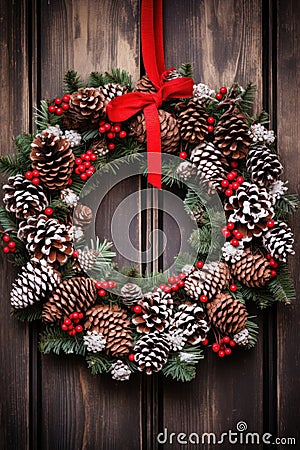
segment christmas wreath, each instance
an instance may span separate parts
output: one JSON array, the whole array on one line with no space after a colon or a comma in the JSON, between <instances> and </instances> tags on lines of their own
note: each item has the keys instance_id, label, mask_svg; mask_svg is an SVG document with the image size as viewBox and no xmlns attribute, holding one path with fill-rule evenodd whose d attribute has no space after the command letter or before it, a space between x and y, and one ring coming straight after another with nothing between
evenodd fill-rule
<instances>
[{"instance_id":1,"label":"christmas wreath","mask_svg":"<svg viewBox=\"0 0 300 450\"><path fill-rule=\"evenodd\" d=\"M146 146L146 111L141 110L123 122L112 122L108 116L109 106L117 99L133 94L156 95L157 89L147 76L143 76L133 87L131 78L124 70L114 70L110 73L92 73L85 84L74 70L66 73L64 95L51 101L42 100L36 112L36 133L16 137L17 155L0 157L0 170L10 176L3 187L4 195L0 215L2 230L3 253L22 269L12 286L11 297L12 314L22 321L42 320L39 348L44 353L84 355L94 375L109 371L115 380L127 380L136 370L151 374L158 371L177 380L188 381L195 377L197 365L209 349L221 358L240 348L251 349L257 340L258 326L248 312L248 307L253 301L260 310L278 301L289 304L295 295L289 276L286 260L289 254L293 254L293 234L285 220L297 207L297 196L287 193L287 183L280 180L283 168L276 150L274 131L267 130L268 116L264 111L258 115L250 115L255 88L251 83L244 89L237 84L214 91L204 84L194 84L190 98L168 98L158 110L162 151L177 155L176 162L164 167L163 186L177 185L185 196L184 205L198 225L188 240L198 255L194 265L185 264L185 255L181 254L176 258L178 273L155 274L156 288L147 292L141 288L139 275L133 267L122 271L137 281L120 285L117 278L109 278L112 269L117 273L111 243L94 238L89 245L82 246L82 240L95 215L89 206L79 201L79 195L88 179L103 168L113 173L120 157L128 155L137 159ZM226 225L218 227L220 240L211 242L212 223L208 215L206 200L213 193L218 193L227 221ZM162 78L163 86L192 76L191 65L183 64L179 68L165 71ZM212 245L222 248L222 258L205 261ZM202 191L201 198L185 184L192 178ZM218 224L218 213L212 219Z\"/></svg>"}]
</instances>

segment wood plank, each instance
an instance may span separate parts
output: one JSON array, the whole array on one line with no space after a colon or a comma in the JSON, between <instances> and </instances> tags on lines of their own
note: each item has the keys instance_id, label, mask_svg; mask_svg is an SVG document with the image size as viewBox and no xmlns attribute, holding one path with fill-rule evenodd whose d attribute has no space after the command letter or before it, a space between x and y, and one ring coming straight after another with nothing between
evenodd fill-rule
<instances>
[{"instance_id":1,"label":"wood plank","mask_svg":"<svg viewBox=\"0 0 300 450\"><path fill-rule=\"evenodd\" d=\"M27 326L10 317L10 304L9 295L12 283L16 275L16 271L1 252L0 260L1 272L0 280L2 297L0 316L1 325L0 330L0 364L1 368L0 381L2 388L0 410L0 442L3 449L17 448L21 450L29 447L29 358L30 354L29 343L29 330ZM5 107L0 110L1 127L0 150L1 155L9 154L14 152L13 138L19 134L29 130L29 118L30 96L28 85L28 56L26 44L27 21L26 16L27 2L12 3L1 0L0 5L0 42L1 50L0 77L2 89L5 100Z\"/></svg>"},{"instance_id":2,"label":"wood plank","mask_svg":"<svg viewBox=\"0 0 300 450\"><path fill-rule=\"evenodd\" d=\"M261 25L262 19L261 2L257 0L250 2L227 0L212 2L208 0L199 1L189 0L184 2L165 0L165 34L167 66L177 66L183 62L192 62L195 69L195 82L204 82L215 88L237 81L244 85L251 80L258 85L258 104L262 103L262 32ZM160 424L161 432L166 426L170 432L198 433L213 432L219 435L229 429L236 431L236 422L245 421L250 431L262 432L263 371L262 330L256 350L244 353L237 351L227 360L220 360L208 351L204 362L200 364L196 380L186 385L179 385L174 382L164 381L164 393L162 402L163 418ZM167 449L176 448L175 444L168 443L163 448ZM226 448L231 448L227 441ZM211 448L206 445L200 448ZM164 219L164 225L168 220Z\"/></svg>"},{"instance_id":3,"label":"wood plank","mask_svg":"<svg viewBox=\"0 0 300 450\"><path fill-rule=\"evenodd\" d=\"M300 25L300 13L299 2L291 0L284 1L278 0L276 4L277 20L277 28L273 31L277 39L277 108L278 146L281 158L285 168L283 179L289 179L289 192L299 192L300 153L299 149L300 129L299 107L300 109L299 76L300 65L299 60L300 45L299 41ZM300 395L299 391L300 379L299 367L300 361L299 333L300 321L300 309L299 302L295 301L289 308L280 307L278 311L277 369L278 373L278 436L296 437L298 443L300 438L299 429L299 413ZM294 280L297 296L300 290L299 263L299 254L300 246L298 237L300 233L299 211L290 222L295 236L295 247L296 255L290 258L290 266Z\"/></svg>"}]
</instances>

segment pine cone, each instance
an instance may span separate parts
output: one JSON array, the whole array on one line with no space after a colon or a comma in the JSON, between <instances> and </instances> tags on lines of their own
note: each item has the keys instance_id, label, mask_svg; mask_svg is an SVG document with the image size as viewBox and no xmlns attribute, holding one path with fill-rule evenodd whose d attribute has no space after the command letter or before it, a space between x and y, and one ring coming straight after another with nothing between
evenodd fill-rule
<instances>
[{"instance_id":1,"label":"pine cone","mask_svg":"<svg viewBox=\"0 0 300 450\"><path fill-rule=\"evenodd\" d=\"M52 323L57 322L69 316L72 312L77 311L84 313L88 309L92 307L96 301L96 290L94 281L92 279L83 277L72 277L74 278L67 279L60 283L52 293L52 295L44 305L43 308L42 317L45 322L50 322Z\"/></svg>"},{"instance_id":2,"label":"pine cone","mask_svg":"<svg viewBox=\"0 0 300 450\"><path fill-rule=\"evenodd\" d=\"M22 222L19 227L18 236L22 240L27 241L26 246L27 250L39 260L44 259L50 264L58 262L60 264L64 264L73 251L71 239L68 229L64 224L61 224L55 219L41 214L37 217L30 217L26 223Z\"/></svg>"},{"instance_id":3,"label":"pine cone","mask_svg":"<svg viewBox=\"0 0 300 450\"><path fill-rule=\"evenodd\" d=\"M280 260L286 262L288 254L295 254L295 251L293 250L294 238L293 232L289 226L285 222L281 221L277 221L272 228L268 229L267 233L263 237L263 243L270 253L272 257L278 258Z\"/></svg>"},{"instance_id":4,"label":"pine cone","mask_svg":"<svg viewBox=\"0 0 300 450\"><path fill-rule=\"evenodd\" d=\"M236 107L234 108L229 108L221 117L215 129L214 145L222 152L224 156L236 159L241 159L246 157L251 143L252 136L243 113Z\"/></svg>"},{"instance_id":5,"label":"pine cone","mask_svg":"<svg viewBox=\"0 0 300 450\"><path fill-rule=\"evenodd\" d=\"M80 250L79 248L78 253L78 255L77 260L79 264L82 271L87 272L92 269L100 253L96 250L92 249Z\"/></svg>"},{"instance_id":6,"label":"pine cone","mask_svg":"<svg viewBox=\"0 0 300 450\"><path fill-rule=\"evenodd\" d=\"M172 334L176 329L180 329L183 331L183 335L187 337L189 343L194 345L198 344L203 341L206 337L207 332L209 331L210 327L207 322L206 317L204 310L201 305L194 303L187 302L179 305L177 312L174 315L169 331Z\"/></svg>"},{"instance_id":7,"label":"pine cone","mask_svg":"<svg viewBox=\"0 0 300 450\"><path fill-rule=\"evenodd\" d=\"M212 143L202 143L193 149L191 156L191 161L197 168L197 172L198 178L202 184L208 187L208 193L212 194L216 193L216 191L221 189L221 181L225 178L227 173L225 169L228 165L220 151L214 147Z\"/></svg>"},{"instance_id":8,"label":"pine cone","mask_svg":"<svg viewBox=\"0 0 300 450\"><path fill-rule=\"evenodd\" d=\"M132 320L133 324L137 326L137 331L141 333L149 333L155 331L162 331L169 326L170 321L173 307L173 301L171 295L162 291L159 288L157 291L152 293L148 293L144 295L144 299L139 301L138 304L142 307L142 312L138 315L135 316Z\"/></svg>"},{"instance_id":9,"label":"pine cone","mask_svg":"<svg viewBox=\"0 0 300 450\"><path fill-rule=\"evenodd\" d=\"M129 369L128 365L121 360L117 360L116 362L112 364L111 368L111 372L112 378L118 381L125 381L129 380L131 374L131 370Z\"/></svg>"},{"instance_id":10,"label":"pine cone","mask_svg":"<svg viewBox=\"0 0 300 450\"><path fill-rule=\"evenodd\" d=\"M245 328L233 336L233 340L237 343L235 344L242 346L246 346L248 343L250 338L250 334L247 328Z\"/></svg>"},{"instance_id":11,"label":"pine cone","mask_svg":"<svg viewBox=\"0 0 300 450\"><path fill-rule=\"evenodd\" d=\"M121 289L121 294L123 303L127 306L130 306L135 304L142 300L144 296L143 295L141 288L137 285L133 283L126 283Z\"/></svg>"},{"instance_id":12,"label":"pine cone","mask_svg":"<svg viewBox=\"0 0 300 450\"><path fill-rule=\"evenodd\" d=\"M258 288L264 286L271 278L271 270L269 262L263 255L259 253L253 254L249 248L243 254L240 260L231 265L231 274L244 284L250 287L254 287Z\"/></svg>"},{"instance_id":13,"label":"pine cone","mask_svg":"<svg viewBox=\"0 0 300 450\"><path fill-rule=\"evenodd\" d=\"M138 370L145 371L147 375L151 375L153 371L154 372L160 371L167 361L170 348L168 341L164 335L158 332L153 332L144 335L139 338L134 346L135 360L138 366Z\"/></svg>"},{"instance_id":14,"label":"pine cone","mask_svg":"<svg viewBox=\"0 0 300 450\"><path fill-rule=\"evenodd\" d=\"M278 178L281 174L283 168L276 154L272 152L269 148L264 145L256 145L258 146L251 147L247 159L247 164L246 164L248 172L250 172L253 183L254 182L258 185L264 187L270 187Z\"/></svg>"},{"instance_id":15,"label":"pine cone","mask_svg":"<svg viewBox=\"0 0 300 450\"><path fill-rule=\"evenodd\" d=\"M78 203L74 209L73 214L73 224L80 227L84 228L88 227L91 223L93 218L93 212L91 208L89 206Z\"/></svg>"},{"instance_id":16,"label":"pine cone","mask_svg":"<svg viewBox=\"0 0 300 450\"><path fill-rule=\"evenodd\" d=\"M144 75L136 84L134 90L135 91L147 93L155 93L156 91L155 87L147 76L148 75Z\"/></svg>"},{"instance_id":17,"label":"pine cone","mask_svg":"<svg viewBox=\"0 0 300 450\"><path fill-rule=\"evenodd\" d=\"M169 153L176 152L178 148L180 139L178 126L176 118L165 110L158 110L160 123L161 133L161 140L162 150ZM141 143L146 143L146 125L144 115L143 113L139 113L130 121L129 126L129 135Z\"/></svg>"},{"instance_id":18,"label":"pine cone","mask_svg":"<svg viewBox=\"0 0 300 450\"><path fill-rule=\"evenodd\" d=\"M70 145L69 141L53 134L44 131L37 135L31 145L32 149L30 156L32 163L32 167L40 172L40 181L50 190L61 190L68 186L68 182L72 174L75 158Z\"/></svg>"},{"instance_id":19,"label":"pine cone","mask_svg":"<svg viewBox=\"0 0 300 450\"><path fill-rule=\"evenodd\" d=\"M213 262L203 265L205 266L200 270L195 270L186 277L185 282L185 290L188 296L198 301L201 295L205 295L210 299L218 293L225 289L229 283L230 277L230 270L228 265L224 262Z\"/></svg>"},{"instance_id":20,"label":"pine cone","mask_svg":"<svg viewBox=\"0 0 300 450\"><path fill-rule=\"evenodd\" d=\"M99 122L105 115L105 106L106 100L101 88L81 88L76 92L74 92L71 96L69 104L69 110L65 112L63 117L65 126L70 129L78 129L82 132L90 128L97 128Z\"/></svg>"},{"instance_id":21,"label":"pine cone","mask_svg":"<svg viewBox=\"0 0 300 450\"><path fill-rule=\"evenodd\" d=\"M16 175L8 178L8 183L3 186L4 194L3 202L7 211L15 214L18 219L25 219L31 216L35 216L37 215L48 206L48 201L46 196L43 191L42 187L34 185L22 175Z\"/></svg>"},{"instance_id":22,"label":"pine cone","mask_svg":"<svg viewBox=\"0 0 300 450\"><path fill-rule=\"evenodd\" d=\"M208 116L205 110L201 104L197 103L191 100L187 103L183 102L176 105L176 109L179 111L178 118L177 118L180 131L180 135L183 140L188 142L192 144L199 144L205 141L208 135L207 126L208 126L207 121Z\"/></svg>"},{"instance_id":23,"label":"pine cone","mask_svg":"<svg viewBox=\"0 0 300 450\"><path fill-rule=\"evenodd\" d=\"M126 87L116 83L107 83L109 84L105 84L102 88L102 92L104 96L105 100L105 106L113 99L117 97L121 96L127 93L129 91Z\"/></svg>"},{"instance_id":24,"label":"pine cone","mask_svg":"<svg viewBox=\"0 0 300 450\"><path fill-rule=\"evenodd\" d=\"M90 149L96 154L100 157L105 156L109 151L106 140L104 137L103 137L93 140L90 146Z\"/></svg>"},{"instance_id":25,"label":"pine cone","mask_svg":"<svg viewBox=\"0 0 300 450\"><path fill-rule=\"evenodd\" d=\"M106 341L105 352L115 357L122 357L127 355L132 350L133 342L132 333L130 327L130 320L125 310L121 309L118 305L108 306L110 305L95 305L86 312L86 316L85 329L94 332L101 333Z\"/></svg>"},{"instance_id":26,"label":"pine cone","mask_svg":"<svg viewBox=\"0 0 300 450\"><path fill-rule=\"evenodd\" d=\"M186 181L193 177L197 174L197 167L193 164L187 161L182 161L177 168L176 172L178 175L182 180Z\"/></svg>"},{"instance_id":27,"label":"pine cone","mask_svg":"<svg viewBox=\"0 0 300 450\"><path fill-rule=\"evenodd\" d=\"M209 319L214 326L219 329L222 334L235 334L239 332L244 329L247 321L248 314L245 305L238 300L232 298L230 294L221 293L216 296L213 301L207 304L207 312Z\"/></svg>"},{"instance_id":28,"label":"pine cone","mask_svg":"<svg viewBox=\"0 0 300 450\"><path fill-rule=\"evenodd\" d=\"M257 187L255 184L244 182L228 200L228 202L225 206L225 210L231 212L230 221L236 223L238 229L243 235L245 241L251 241L252 237L258 237L262 235L262 232L268 229L266 224L268 220L272 218L274 214L274 212L271 199L266 189Z\"/></svg>"},{"instance_id":29,"label":"pine cone","mask_svg":"<svg viewBox=\"0 0 300 450\"><path fill-rule=\"evenodd\" d=\"M39 301L43 301L60 282L61 278L59 273L46 263L46 261L40 261L32 260L23 267L21 272L16 279L13 284L10 298L12 307L17 308L24 308Z\"/></svg>"}]
</instances>

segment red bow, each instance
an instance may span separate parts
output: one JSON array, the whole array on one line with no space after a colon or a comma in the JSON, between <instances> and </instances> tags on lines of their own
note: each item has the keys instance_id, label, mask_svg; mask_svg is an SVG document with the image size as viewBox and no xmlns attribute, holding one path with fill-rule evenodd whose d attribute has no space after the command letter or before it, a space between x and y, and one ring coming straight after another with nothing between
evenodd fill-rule
<instances>
[{"instance_id":1,"label":"red bow","mask_svg":"<svg viewBox=\"0 0 300 450\"><path fill-rule=\"evenodd\" d=\"M112 122L121 122L128 119L143 109L144 116L145 116L147 139L148 165L148 182L161 190L161 175L162 171L161 154L161 142L160 125L158 109L165 100L173 98L187 98L192 96L193 82L192 78L179 78L164 82L163 81L165 70L162 25L162 0L143 0L141 14L142 53L147 75L157 90L155 93L151 93L133 92L113 99L107 106L107 115ZM155 9L152 2L155 1Z\"/></svg>"}]
</instances>

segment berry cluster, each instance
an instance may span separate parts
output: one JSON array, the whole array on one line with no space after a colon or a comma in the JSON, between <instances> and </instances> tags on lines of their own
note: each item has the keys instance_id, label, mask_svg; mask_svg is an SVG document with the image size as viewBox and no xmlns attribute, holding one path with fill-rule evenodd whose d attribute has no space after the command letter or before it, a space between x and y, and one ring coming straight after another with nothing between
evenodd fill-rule
<instances>
[{"instance_id":1,"label":"berry cluster","mask_svg":"<svg viewBox=\"0 0 300 450\"><path fill-rule=\"evenodd\" d=\"M83 154L79 157L75 159L75 164L76 166L74 170L75 174L79 175L81 179L81 180L85 181L92 176L96 169L96 168L91 164L97 160L97 156L92 150L88 150L87 152Z\"/></svg>"},{"instance_id":2,"label":"berry cluster","mask_svg":"<svg viewBox=\"0 0 300 450\"><path fill-rule=\"evenodd\" d=\"M80 333L83 331L83 327L79 323L83 318L84 316L82 312L78 311L70 314L68 318L65 318L62 325L61 324L61 329L64 331L68 331L69 336L74 336L78 333Z\"/></svg>"},{"instance_id":3,"label":"berry cluster","mask_svg":"<svg viewBox=\"0 0 300 450\"><path fill-rule=\"evenodd\" d=\"M215 120L213 116L209 116L207 119L208 127L207 125L207 130L210 134L211 133L214 131L214 126Z\"/></svg>"},{"instance_id":4,"label":"berry cluster","mask_svg":"<svg viewBox=\"0 0 300 450\"><path fill-rule=\"evenodd\" d=\"M215 98L220 101L223 99L223 94L224 96L227 92L227 88L223 86L222 86L219 91L220 92L216 93Z\"/></svg>"},{"instance_id":5,"label":"berry cluster","mask_svg":"<svg viewBox=\"0 0 300 450\"><path fill-rule=\"evenodd\" d=\"M66 94L61 98L57 97L54 101L54 104L48 106L48 109L49 113L58 115L59 116L69 109L70 94Z\"/></svg>"},{"instance_id":6,"label":"berry cluster","mask_svg":"<svg viewBox=\"0 0 300 450\"><path fill-rule=\"evenodd\" d=\"M14 253L16 249L16 242L10 239L12 238L7 234L5 233L2 238L3 241L5 245L3 248L3 252L6 254L10 253Z\"/></svg>"},{"instance_id":7,"label":"berry cluster","mask_svg":"<svg viewBox=\"0 0 300 450\"><path fill-rule=\"evenodd\" d=\"M236 343L234 340L230 339L230 337L228 336L224 336L220 341L220 343L216 342L212 345L212 351L218 354L218 356L222 358L225 356L229 356L232 352L232 348L235 347Z\"/></svg>"},{"instance_id":8,"label":"berry cluster","mask_svg":"<svg viewBox=\"0 0 300 450\"><path fill-rule=\"evenodd\" d=\"M202 269L204 266L204 262L202 261L197 261L195 265L197 269ZM206 303L208 301L208 297L205 295L201 295L199 298L200 302L202 303ZM201 343L204 345L206 344Z\"/></svg>"},{"instance_id":9,"label":"berry cluster","mask_svg":"<svg viewBox=\"0 0 300 450\"><path fill-rule=\"evenodd\" d=\"M126 131L121 129L121 124L119 123L113 123L105 122L103 119L99 124L99 129L98 129L101 134L105 134L105 136L108 141L107 148L111 151L115 149L115 141L114 143L115 138L120 137L118 138L124 139L127 135Z\"/></svg>"},{"instance_id":10,"label":"berry cluster","mask_svg":"<svg viewBox=\"0 0 300 450\"><path fill-rule=\"evenodd\" d=\"M232 246L237 247L239 246L239 240L243 238L243 234L237 229L235 229L235 224L232 222L228 222L226 226L222 228L222 233L225 238L231 238L230 243Z\"/></svg>"},{"instance_id":11,"label":"berry cluster","mask_svg":"<svg viewBox=\"0 0 300 450\"><path fill-rule=\"evenodd\" d=\"M186 274L182 272L177 276L172 276L168 278L168 285L166 284L160 284L158 288L167 293L175 292L184 287L185 286L185 282L184 279L186 278Z\"/></svg>"},{"instance_id":12,"label":"berry cluster","mask_svg":"<svg viewBox=\"0 0 300 450\"><path fill-rule=\"evenodd\" d=\"M266 256L269 261L270 266L272 270L271 271L271 275L272 277L276 277L277 276L277 272L278 271L274 270L278 268L278 261L277 263L276 259L272 258L273 257L269 254L266 255Z\"/></svg>"},{"instance_id":13,"label":"berry cluster","mask_svg":"<svg viewBox=\"0 0 300 450\"><path fill-rule=\"evenodd\" d=\"M229 197L233 195L233 191L237 190L244 181L245 181L243 177L239 175L238 176L238 171L234 170L230 172L227 175L226 179L225 179L221 181L221 186L226 189L225 190L225 194L228 198ZM235 161L231 162L234 163L234 162Z\"/></svg>"},{"instance_id":14,"label":"berry cluster","mask_svg":"<svg viewBox=\"0 0 300 450\"><path fill-rule=\"evenodd\" d=\"M28 180L31 180L32 184L37 185L41 184L40 183L40 177L39 179L40 174L38 170L34 169L36 170L31 171L27 171L25 174L25 178Z\"/></svg>"},{"instance_id":15,"label":"berry cluster","mask_svg":"<svg viewBox=\"0 0 300 450\"><path fill-rule=\"evenodd\" d=\"M101 297L102 297L106 296L107 292L106 290L109 289L113 289L117 287L117 283L115 281L109 280L107 281L102 282L100 281L96 281L95 286L97 290L98 295Z\"/></svg>"}]
</instances>

